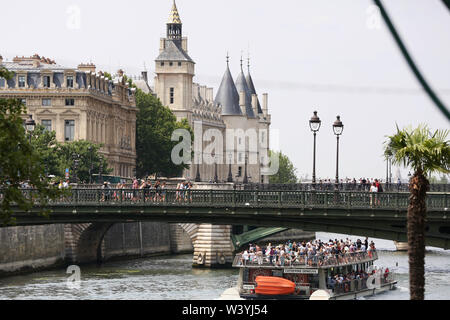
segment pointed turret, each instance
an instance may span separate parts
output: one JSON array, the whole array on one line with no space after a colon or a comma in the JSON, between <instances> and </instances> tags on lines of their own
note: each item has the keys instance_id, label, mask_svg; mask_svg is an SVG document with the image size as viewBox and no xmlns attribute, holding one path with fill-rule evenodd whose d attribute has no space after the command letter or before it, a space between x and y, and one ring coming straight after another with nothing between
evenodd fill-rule
<instances>
[{"instance_id":1,"label":"pointed turret","mask_svg":"<svg viewBox=\"0 0 450 320\"><path fill-rule=\"evenodd\" d=\"M251 95L256 94L257 94L250 72L250 59L248 59L248 73L246 79L247 84ZM257 103L258 114L262 114L263 112L258 98Z\"/></svg>"},{"instance_id":2,"label":"pointed turret","mask_svg":"<svg viewBox=\"0 0 450 320\"><path fill-rule=\"evenodd\" d=\"M182 24L176 5L175 0L174 0L172 8L170 13L169 18L167 25L167 38L171 40L178 41L176 42L181 41L182 37Z\"/></svg>"},{"instance_id":3,"label":"pointed turret","mask_svg":"<svg viewBox=\"0 0 450 320\"><path fill-rule=\"evenodd\" d=\"M239 104L239 94L235 86L231 73L229 69L228 56L227 57L227 67L223 77L214 102L222 107L222 115L242 115L242 113Z\"/></svg>"},{"instance_id":4,"label":"pointed turret","mask_svg":"<svg viewBox=\"0 0 450 320\"><path fill-rule=\"evenodd\" d=\"M180 14L179 16L178 10L176 6L175 0L173 2L173 4L169 17L168 23L171 24L181 24Z\"/></svg>"},{"instance_id":5,"label":"pointed turret","mask_svg":"<svg viewBox=\"0 0 450 320\"><path fill-rule=\"evenodd\" d=\"M249 118L254 118L256 117L253 111L252 106L252 94L247 84L247 82L243 72L242 57L241 59L241 71L237 78L236 83L236 88L238 92L244 92L245 96L245 100L246 114Z\"/></svg>"}]
</instances>

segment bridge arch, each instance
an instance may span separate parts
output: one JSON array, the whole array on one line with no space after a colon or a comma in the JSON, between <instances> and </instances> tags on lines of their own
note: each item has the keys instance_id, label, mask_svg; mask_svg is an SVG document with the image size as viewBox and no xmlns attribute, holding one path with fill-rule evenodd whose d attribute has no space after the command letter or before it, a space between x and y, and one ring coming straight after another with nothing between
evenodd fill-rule
<instances>
[{"instance_id":1,"label":"bridge arch","mask_svg":"<svg viewBox=\"0 0 450 320\"><path fill-rule=\"evenodd\" d=\"M74 224L65 226L66 248L66 256L69 263L84 263L101 262L103 250L102 246L105 235L114 223L108 222L102 223Z\"/></svg>"}]
</instances>

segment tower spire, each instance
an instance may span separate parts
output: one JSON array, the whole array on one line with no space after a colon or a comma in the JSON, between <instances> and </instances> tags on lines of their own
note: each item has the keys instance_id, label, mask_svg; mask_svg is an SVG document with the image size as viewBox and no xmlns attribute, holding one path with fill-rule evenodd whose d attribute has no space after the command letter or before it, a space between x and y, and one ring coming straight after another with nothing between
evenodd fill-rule
<instances>
[{"instance_id":1,"label":"tower spire","mask_svg":"<svg viewBox=\"0 0 450 320\"><path fill-rule=\"evenodd\" d=\"M180 24L182 23L178 11L175 1L176 0L173 0L173 4L169 17L169 19L168 23L171 24Z\"/></svg>"},{"instance_id":2,"label":"tower spire","mask_svg":"<svg viewBox=\"0 0 450 320\"><path fill-rule=\"evenodd\" d=\"M169 18L167 25L167 38L171 40L181 40L182 38L182 24L175 1L176 0L174 0L172 8L170 13Z\"/></svg>"}]
</instances>

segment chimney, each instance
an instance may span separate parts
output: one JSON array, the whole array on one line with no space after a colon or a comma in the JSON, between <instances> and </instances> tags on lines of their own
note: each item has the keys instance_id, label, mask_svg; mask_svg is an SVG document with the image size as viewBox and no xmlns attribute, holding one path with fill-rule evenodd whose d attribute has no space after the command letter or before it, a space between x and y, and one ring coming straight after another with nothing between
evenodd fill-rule
<instances>
[{"instance_id":1,"label":"chimney","mask_svg":"<svg viewBox=\"0 0 450 320\"><path fill-rule=\"evenodd\" d=\"M141 73L144 80L148 85L148 75L147 71L142 71L142 73Z\"/></svg>"},{"instance_id":2,"label":"chimney","mask_svg":"<svg viewBox=\"0 0 450 320\"><path fill-rule=\"evenodd\" d=\"M244 91L240 91L239 94L239 104L242 111L242 113L245 117L247 115L246 110L246 100L245 93Z\"/></svg>"},{"instance_id":3,"label":"chimney","mask_svg":"<svg viewBox=\"0 0 450 320\"><path fill-rule=\"evenodd\" d=\"M265 93L263 95L263 112L264 116L267 116L268 114L268 95L269 94Z\"/></svg>"},{"instance_id":4,"label":"chimney","mask_svg":"<svg viewBox=\"0 0 450 320\"><path fill-rule=\"evenodd\" d=\"M254 113L257 118L258 114L258 109L257 107L258 103L257 96L256 94L252 94L252 108Z\"/></svg>"},{"instance_id":5,"label":"chimney","mask_svg":"<svg viewBox=\"0 0 450 320\"><path fill-rule=\"evenodd\" d=\"M78 70L82 71L95 73L96 71L96 66L94 64L90 63L88 64L79 64L77 68L78 68Z\"/></svg>"}]
</instances>

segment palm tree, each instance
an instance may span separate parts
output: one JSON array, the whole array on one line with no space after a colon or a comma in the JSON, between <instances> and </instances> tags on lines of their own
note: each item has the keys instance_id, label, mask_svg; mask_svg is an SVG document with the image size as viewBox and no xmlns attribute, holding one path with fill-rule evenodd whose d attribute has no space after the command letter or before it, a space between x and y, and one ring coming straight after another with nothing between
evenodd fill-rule
<instances>
[{"instance_id":1,"label":"palm tree","mask_svg":"<svg viewBox=\"0 0 450 320\"><path fill-rule=\"evenodd\" d=\"M429 182L427 178L432 172L441 172L446 173L450 172L450 146L447 136L450 130L436 130L433 134L426 125L421 125L415 129L408 128L401 130L397 127L397 132L394 136L389 136L385 144L385 154L391 153L393 157L393 163L399 165L410 167L415 171L409 182L409 189L410 193L407 217L407 237L408 241L410 296L411 300L424 300L425 282L424 274L425 260L425 230L426 208L426 194L429 189Z\"/></svg>"}]
</instances>

